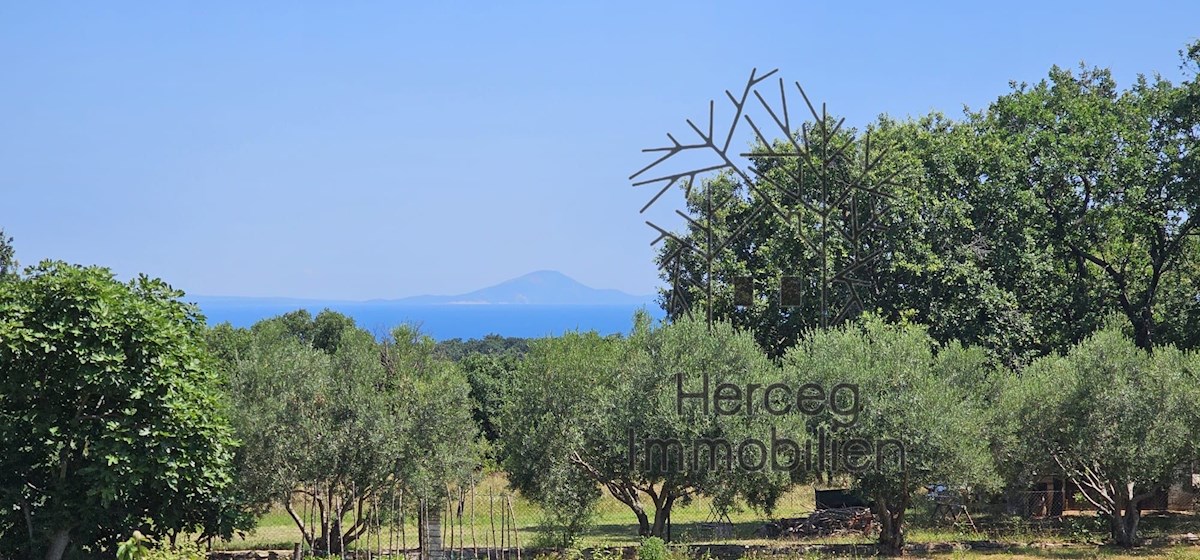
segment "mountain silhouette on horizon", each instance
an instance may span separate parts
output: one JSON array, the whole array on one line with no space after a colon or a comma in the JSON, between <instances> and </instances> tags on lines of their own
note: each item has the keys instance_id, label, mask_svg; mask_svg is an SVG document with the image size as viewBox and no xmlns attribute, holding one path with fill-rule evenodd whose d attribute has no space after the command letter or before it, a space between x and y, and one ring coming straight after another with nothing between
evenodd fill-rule
<instances>
[{"instance_id":1,"label":"mountain silhouette on horizon","mask_svg":"<svg viewBox=\"0 0 1200 560\"><path fill-rule=\"evenodd\" d=\"M419 305L455 304L524 304L547 305L622 305L653 304L653 296L629 294L615 289L598 289L587 286L558 271L540 270L487 287L459 295L426 295L386 300L390 302Z\"/></svg>"}]
</instances>

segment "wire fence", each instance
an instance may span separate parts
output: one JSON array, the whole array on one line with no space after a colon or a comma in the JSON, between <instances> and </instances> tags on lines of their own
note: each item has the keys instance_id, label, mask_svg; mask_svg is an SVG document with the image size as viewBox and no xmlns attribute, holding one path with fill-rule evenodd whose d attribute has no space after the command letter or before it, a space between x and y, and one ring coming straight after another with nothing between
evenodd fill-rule
<instances>
[{"instance_id":1,"label":"wire fence","mask_svg":"<svg viewBox=\"0 0 1200 560\"><path fill-rule=\"evenodd\" d=\"M400 493L367 499L349 508L328 499L322 506L314 497L321 495L320 488L299 492L291 513L278 509L265 516L256 532L233 541L210 543L218 553L252 549L271 550L294 557L386 558L405 557L438 560L521 560L534 555L528 551L541 545L541 529L545 519L539 506L506 489L502 480L485 480L480 486L460 489L450 488L436 500L418 500ZM1062 488L983 495L960 490L943 490L914 497L912 520L927 525L979 532L1015 524L1031 524L1094 512L1094 507L1075 492ZM681 544L739 542L764 538L764 527L775 520L804 518L818 510L856 505L838 501L851 498L850 493L799 486L781 497L769 512L737 504L726 510L718 510L710 499L700 496L674 506L666 528L668 540ZM594 517L580 536L579 547L629 546L638 543L637 520L628 506L606 497L597 504ZM1197 512L1195 494L1165 493L1160 504L1173 510ZM335 525L324 533L338 535L342 542L317 538L323 525ZM347 510L340 523L321 511L343 509ZM1161 509L1158 502L1142 504L1144 510ZM653 518L653 507L646 503L646 513Z\"/></svg>"},{"instance_id":2,"label":"wire fence","mask_svg":"<svg viewBox=\"0 0 1200 560\"><path fill-rule=\"evenodd\" d=\"M408 557L432 559L486 558L490 560L520 560L540 523L540 511L512 492L479 492L477 488L448 489L444 497L420 499L398 492L382 495L355 496L353 505L318 487L295 491L290 507L276 508L263 518L255 532L227 541L216 541L209 544L218 555L249 550L273 551L276 556L286 552L293 558L328 557L377 558Z\"/></svg>"},{"instance_id":3,"label":"wire fence","mask_svg":"<svg viewBox=\"0 0 1200 560\"><path fill-rule=\"evenodd\" d=\"M518 560L527 555L524 550L544 546L542 527L546 520L540 507L506 488L503 480L486 480L478 487L459 490L452 487L431 509L428 504L397 493L388 504L367 499L362 509L350 508L341 520L340 530L329 530L334 534L345 534L357 525L362 533L350 542L324 541L314 537L322 523L322 509L338 509L339 503L320 505L311 496L323 494L318 488L297 493L292 509L307 530L304 534L293 516L280 506L264 516L255 532L227 541L210 542L213 551L230 553L249 550L276 551L276 555L295 552L297 544L303 557L356 555L363 557L419 556L449 558L486 558L490 560ZM667 529L671 541L684 543L729 541L754 537L755 530L771 518L805 516L814 509L812 487L799 487L780 498L771 513L736 503L729 511L719 512L708 497L698 496L675 503ZM637 518L629 507L605 495L596 505L593 517L583 529L576 544L582 547L608 547L636 545L639 541ZM654 509L647 499L645 513L653 519ZM323 522L334 526L334 519Z\"/></svg>"}]
</instances>

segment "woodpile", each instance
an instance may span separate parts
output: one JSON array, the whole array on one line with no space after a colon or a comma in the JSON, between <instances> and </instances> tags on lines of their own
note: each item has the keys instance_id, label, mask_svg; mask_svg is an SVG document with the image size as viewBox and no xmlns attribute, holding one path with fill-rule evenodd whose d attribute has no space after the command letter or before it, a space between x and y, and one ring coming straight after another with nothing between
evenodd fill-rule
<instances>
[{"instance_id":1,"label":"woodpile","mask_svg":"<svg viewBox=\"0 0 1200 560\"><path fill-rule=\"evenodd\" d=\"M784 518L767 523L756 532L756 536L768 538L799 538L827 536L851 533L859 533L870 535L874 527L874 517L867 507L844 507L818 510L804 518Z\"/></svg>"}]
</instances>

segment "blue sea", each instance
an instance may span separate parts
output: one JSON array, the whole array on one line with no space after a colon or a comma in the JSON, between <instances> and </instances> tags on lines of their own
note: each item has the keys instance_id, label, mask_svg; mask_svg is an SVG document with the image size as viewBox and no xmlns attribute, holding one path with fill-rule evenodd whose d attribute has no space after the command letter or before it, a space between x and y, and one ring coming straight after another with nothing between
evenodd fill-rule
<instances>
[{"instance_id":1,"label":"blue sea","mask_svg":"<svg viewBox=\"0 0 1200 560\"><path fill-rule=\"evenodd\" d=\"M248 327L260 320L304 308L314 315L327 308L352 317L359 326L379 336L383 336L396 326L405 323L417 325L421 332L437 340L481 338L489 334L517 337L538 337L559 335L567 331L596 331L601 334L628 333L631 329L635 312L645 308L656 321L664 316L662 309L653 305L544 305L522 304L466 304L418 305L389 302L325 302L196 297L187 299L198 304L210 325L228 322L237 327Z\"/></svg>"}]
</instances>

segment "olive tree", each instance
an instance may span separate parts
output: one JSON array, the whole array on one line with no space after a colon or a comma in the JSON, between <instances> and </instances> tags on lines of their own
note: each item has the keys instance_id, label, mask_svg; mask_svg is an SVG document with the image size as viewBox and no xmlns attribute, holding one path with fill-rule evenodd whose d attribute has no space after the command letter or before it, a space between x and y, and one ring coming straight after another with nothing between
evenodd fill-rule
<instances>
[{"instance_id":1,"label":"olive tree","mask_svg":"<svg viewBox=\"0 0 1200 560\"><path fill-rule=\"evenodd\" d=\"M991 488L999 484L988 444L989 408L984 405L993 378L985 351L952 343L940 348L923 328L911 324L889 325L869 315L856 323L832 329L809 332L783 359L784 376L793 384L813 386L812 393L825 392L828 400L825 410L809 416L810 430L826 432L830 449L826 472L848 476L868 500L881 525L879 543L886 554L901 554L905 543L905 518L915 492L928 484Z\"/></svg>"},{"instance_id":2,"label":"olive tree","mask_svg":"<svg viewBox=\"0 0 1200 560\"><path fill-rule=\"evenodd\" d=\"M261 504L279 503L288 513L312 550L338 553L370 529L364 512L375 503L391 503L392 494L406 490L409 496L437 501L444 497L446 483L469 478L478 462L477 430L471 418L467 382L451 361L435 357L433 342L406 328L395 329L391 339L381 343L346 317L325 311L314 320L306 314L291 314L255 324L248 340L216 328L209 338L225 347L221 354L230 360L228 391L237 405L234 418L238 435L248 443L238 460L240 487ZM306 519L301 503L315 510L314 518Z\"/></svg>"},{"instance_id":3,"label":"olive tree","mask_svg":"<svg viewBox=\"0 0 1200 560\"><path fill-rule=\"evenodd\" d=\"M762 468L756 448L746 454L755 468L744 468L735 456L738 443L749 438L769 438L772 425L765 416L746 414L717 415L699 395L722 384L766 387L778 373L748 332L735 331L728 323L717 323L710 330L704 323L686 320L653 329L647 316L640 315L629 338L603 338L593 333L569 333L561 337L534 341L514 380L502 411L501 438L511 483L523 493L544 504L570 504L572 511L586 512L598 485L630 509L637 521L639 536L665 536L671 508L700 494L712 495L726 505L736 496L768 509L790 484L788 473Z\"/></svg>"},{"instance_id":4,"label":"olive tree","mask_svg":"<svg viewBox=\"0 0 1200 560\"><path fill-rule=\"evenodd\" d=\"M1200 362L1195 354L1182 352L1170 345L1158 346L1151 355L1118 329L1109 327L1084 340L1064 355L1047 356L1034 362L1020 374L1008 377L1001 392L1000 409L1012 435L1006 449L1024 468L1025 481L1049 475L1067 477L1101 514L1109 518L1112 540L1126 548L1137 544L1141 502L1169 484L1174 476L1194 458L1200 446Z\"/></svg>"},{"instance_id":5,"label":"olive tree","mask_svg":"<svg viewBox=\"0 0 1200 560\"><path fill-rule=\"evenodd\" d=\"M620 341L595 335L569 332L560 337L532 340L528 353L517 369L505 394L498 421L501 451L510 484L526 497L539 504L546 513L543 538L550 544L570 545L586 521L599 495L598 482L589 474L582 473L573 463L573 456L586 442L586 431L605 409L598 403L609 374L619 363Z\"/></svg>"},{"instance_id":6,"label":"olive tree","mask_svg":"<svg viewBox=\"0 0 1200 560\"><path fill-rule=\"evenodd\" d=\"M173 535L179 532L228 534L232 527L217 527L231 482L231 461L235 443L221 403L212 364L203 347L203 320L194 308L179 301L182 294L161 281L142 276L128 283L118 282L109 270L48 261L27 270L18 280L0 283L0 501L0 556L35 555L57 560L70 550L101 554L111 550L118 536L136 528L153 535Z\"/></svg>"}]
</instances>

